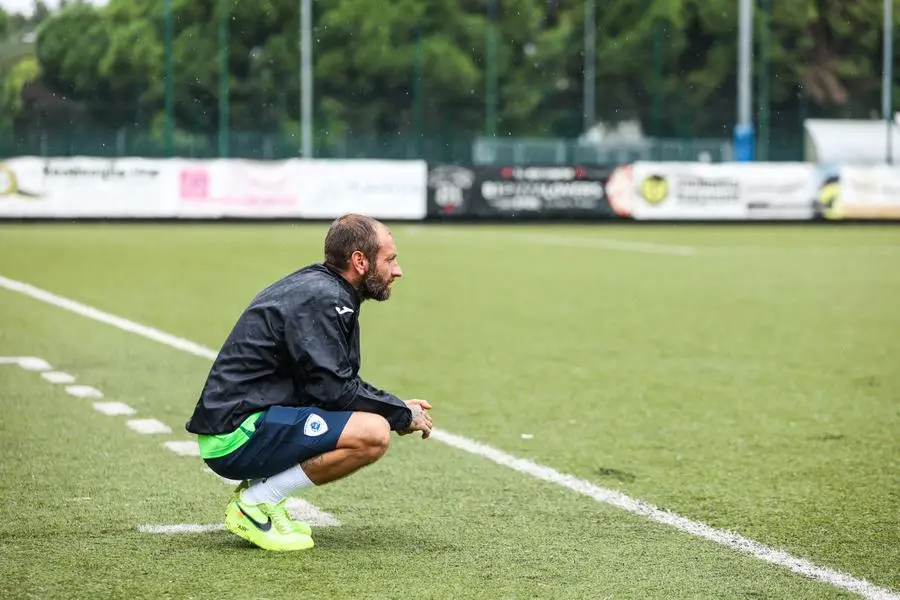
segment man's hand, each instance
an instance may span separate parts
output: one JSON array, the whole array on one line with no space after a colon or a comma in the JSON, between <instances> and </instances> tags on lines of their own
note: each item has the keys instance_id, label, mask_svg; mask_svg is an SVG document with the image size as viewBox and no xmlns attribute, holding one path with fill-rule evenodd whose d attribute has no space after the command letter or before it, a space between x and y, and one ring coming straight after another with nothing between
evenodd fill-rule
<instances>
[{"instance_id":1,"label":"man's hand","mask_svg":"<svg viewBox=\"0 0 900 600\"><path fill-rule=\"evenodd\" d=\"M432 408L429 402L422 400L414 399L405 401L407 406L412 412L412 419L408 428L399 432L399 435L407 435L416 431L422 431L422 439L426 439L430 436L433 425L430 415L426 412Z\"/></svg>"}]
</instances>

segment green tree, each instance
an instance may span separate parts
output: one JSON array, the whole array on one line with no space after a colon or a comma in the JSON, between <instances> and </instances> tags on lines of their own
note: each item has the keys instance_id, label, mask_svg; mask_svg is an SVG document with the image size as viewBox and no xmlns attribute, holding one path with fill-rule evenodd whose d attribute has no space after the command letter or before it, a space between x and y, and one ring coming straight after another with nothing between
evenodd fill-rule
<instances>
[{"instance_id":1,"label":"green tree","mask_svg":"<svg viewBox=\"0 0 900 600\"><path fill-rule=\"evenodd\" d=\"M12 26L10 15L0 6L0 42L10 33Z\"/></svg>"},{"instance_id":2,"label":"green tree","mask_svg":"<svg viewBox=\"0 0 900 600\"><path fill-rule=\"evenodd\" d=\"M37 60L31 56L20 60L0 78L0 137L11 135L14 129L14 125L22 112L23 107L22 98L22 90L26 85L39 77L40 72Z\"/></svg>"},{"instance_id":3,"label":"green tree","mask_svg":"<svg viewBox=\"0 0 900 600\"><path fill-rule=\"evenodd\" d=\"M108 101L111 82L102 75L100 65L109 45L110 36L107 24L101 12L90 5L76 4L58 13L44 23L37 37L37 57L41 65L43 81L52 89L77 100L95 100Z\"/></svg>"},{"instance_id":4,"label":"green tree","mask_svg":"<svg viewBox=\"0 0 900 600\"><path fill-rule=\"evenodd\" d=\"M488 2L493 0L401 0L375 5L357 0L314 2L315 106L317 128L322 136L408 136L420 127L442 140L483 131L486 110ZM737 4L732 0L618 0L597 4L596 100L598 120L638 119L646 129L660 135L730 137L737 110ZM37 50L42 84L62 95L95 107L94 118L111 126L160 120L164 105L163 1L111 0L103 9L75 3L46 19L39 31ZM865 116L880 107L880 20L882 0L799 0L773 3L770 81L773 129L799 130L799 107L808 105L810 114ZM496 0L498 96L498 132L502 135L578 135L582 130L584 0ZM298 4L297 0L228 1L229 61L231 125L234 130L297 131L300 110ZM175 114L179 129L212 133L218 126L220 0L172 0L175 36L173 41Z\"/></svg>"}]
</instances>

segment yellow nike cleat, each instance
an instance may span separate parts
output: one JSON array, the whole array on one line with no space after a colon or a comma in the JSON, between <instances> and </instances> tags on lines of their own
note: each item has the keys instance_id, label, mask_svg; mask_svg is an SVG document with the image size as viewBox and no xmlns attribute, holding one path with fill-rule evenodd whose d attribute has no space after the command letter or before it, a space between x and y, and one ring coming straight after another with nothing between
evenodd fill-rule
<instances>
[{"instance_id":1,"label":"yellow nike cleat","mask_svg":"<svg viewBox=\"0 0 900 600\"><path fill-rule=\"evenodd\" d=\"M315 546L311 536L298 531L295 523L286 512L284 500L277 504L263 503L251 504L241 501L239 495L230 501L225 510L225 526L229 531L261 548L272 551L289 551L306 550Z\"/></svg>"}]
</instances>

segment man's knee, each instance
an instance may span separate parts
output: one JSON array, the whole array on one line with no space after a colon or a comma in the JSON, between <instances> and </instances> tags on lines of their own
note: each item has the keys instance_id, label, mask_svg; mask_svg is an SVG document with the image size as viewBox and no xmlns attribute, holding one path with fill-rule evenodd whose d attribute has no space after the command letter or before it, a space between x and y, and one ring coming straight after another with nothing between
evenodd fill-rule
<instances>
[{"instance_id":1,"label":"man's knee","mask_svg":"<svg viewBox=\"0 0 900 600\"><path fill-rule=\"evenodd\" d=\"M347 444L354 447L369 460L373 462L383 456L390 446L390 426L386 419L374 413L356 412L348 422L350 437ZM349 432L345 428L345 433Z\"/></svg>"}]
</instances>

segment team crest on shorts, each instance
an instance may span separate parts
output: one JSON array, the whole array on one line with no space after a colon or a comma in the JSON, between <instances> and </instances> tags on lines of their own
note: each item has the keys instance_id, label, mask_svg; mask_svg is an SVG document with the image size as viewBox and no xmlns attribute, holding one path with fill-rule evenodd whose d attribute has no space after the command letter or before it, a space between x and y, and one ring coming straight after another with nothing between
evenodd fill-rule
<instances>
[{"instance_id":1,"label":"team crest on shorts","mask_svg":"<svg viewBox=\"0 0 900 600\"><path fill-rule=\"evenodd\" d=\"M327 423L318 415L312 414L307 419L304 428L304 434L307 436L314 437L322 435L328 431Z\"/></svg>"}]
</instances>

